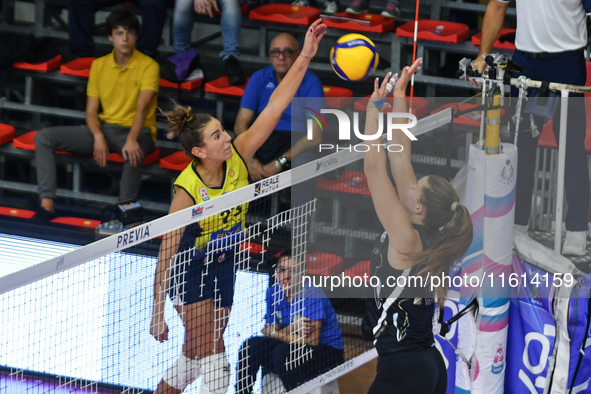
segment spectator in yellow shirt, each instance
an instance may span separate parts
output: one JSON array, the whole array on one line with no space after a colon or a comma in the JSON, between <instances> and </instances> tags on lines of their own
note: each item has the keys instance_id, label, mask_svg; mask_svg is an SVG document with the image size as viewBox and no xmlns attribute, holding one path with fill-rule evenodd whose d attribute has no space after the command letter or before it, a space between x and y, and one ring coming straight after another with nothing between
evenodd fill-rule
<instances>
[{"instance_id":1,"label":"spectator in yellow shirt","mask_svg":"<svg viewBox=\"0 0 591 394\"><path fill-rule=\"evenodd\" d=\"M119 196L120 200L132 199L137 197L141 181L143 157L155 149L156 126L155 115L159 78L159 66L154 60L136 50L135 46L140 24L136 16L128 9L122 8L110 14L106 21L109 32L109 39L113 44L114 50L109 54L94 61L91 67L87 90L86 124L79 126L62 126L46 128L39 131L35 138L35 147L38 187L41 209L37 217L51 219L54 215L54 202L56 195L55 151L64 151L75 155L92 156L100 167L105 166L107 157L111 151L119 153L124 159ZM99 116L99 104L103 110Z\"/></svg>"}]
</instances>

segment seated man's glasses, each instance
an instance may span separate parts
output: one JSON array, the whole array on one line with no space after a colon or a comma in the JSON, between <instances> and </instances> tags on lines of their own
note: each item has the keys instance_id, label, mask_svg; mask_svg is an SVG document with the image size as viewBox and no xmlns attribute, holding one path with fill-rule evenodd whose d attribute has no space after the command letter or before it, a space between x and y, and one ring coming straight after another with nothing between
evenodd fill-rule
<instances>
[{"instance_id":1,"label":"seated man's glasses","mask_svg":"<svg viewBox=\"0 0 591 394\"><path fill-rule=\"evenodd\" d=\"M295 51L289 48L287 48L283 50L284 51L277 49L273 49L269 51L269 55L274 58L279 58L281 54L282 55L286 58L290 58L294 55Z\"/></svg>"}]
</instances>

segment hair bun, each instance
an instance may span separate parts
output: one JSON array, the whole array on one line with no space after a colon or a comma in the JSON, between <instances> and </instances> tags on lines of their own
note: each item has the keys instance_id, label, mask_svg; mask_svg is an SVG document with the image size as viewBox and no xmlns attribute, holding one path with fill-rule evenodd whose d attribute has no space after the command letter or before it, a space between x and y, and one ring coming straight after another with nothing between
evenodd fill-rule
<instances>
[{"instance_id":1,"label":"hair bun","mask_svg":"<svg viewBox=\"0 0 591 394\"><path fill-rule=\"evenodd\" d=\"M187 123L191 122L194 118L191 106L185 107L177 105L172 111L166 112L164 114L166 117L169 124L169 131L167 132L167 136L169 139L175 136L180 134L185 127Z\"/></svg>"}]
</instances>

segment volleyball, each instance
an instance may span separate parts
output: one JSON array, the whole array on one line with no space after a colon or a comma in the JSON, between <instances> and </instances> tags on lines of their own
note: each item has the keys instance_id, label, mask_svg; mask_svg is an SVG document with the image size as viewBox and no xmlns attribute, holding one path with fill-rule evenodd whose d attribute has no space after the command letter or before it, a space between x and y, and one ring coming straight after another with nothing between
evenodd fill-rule
<instances>
[{"instance_id":1,"label":"volleyball","mask_svg":"<svg viewBox=\"0 0 591 394\"><path fill-rule=\"evenodd\" d=\"M373 42L366 37L360 34L351 33L340 37L335 44L330 53L330 58L331 66L338 76L347 81L356 81L361 80L371 75L378 65L379 57Z\"/></svg>"}]
</instances>

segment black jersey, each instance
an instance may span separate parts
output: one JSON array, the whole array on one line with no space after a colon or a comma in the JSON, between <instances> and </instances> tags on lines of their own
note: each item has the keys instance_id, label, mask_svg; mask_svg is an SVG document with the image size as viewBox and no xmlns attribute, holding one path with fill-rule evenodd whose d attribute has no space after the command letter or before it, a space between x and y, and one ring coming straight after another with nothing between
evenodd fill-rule
<instances>
[{"instance_id":1,"label":"black jersey","mask_svg":"<svg viewBox=\"0 0 591 394\"><path fill-rule=\"evenodd\" d=\"M417 294L417 289L388 287L381 285L370 291L374 294L368 295L363 322L363 337L367 340L373 340L379 355L413 349L424 349L435 345L432 330L432 321L434 313L434 298L408 297L412 293ZM416 266L403 271L392 268L387 260L387 255L389 240L386 231L375 242L370 259L371 263L371 274L379 278L381 284L385 284L389 277L394 277L416 275L419 270ZM433 237L423 226L412 225L419 233L424 251L429 247Z\"/></svg>"}]
</instances>

